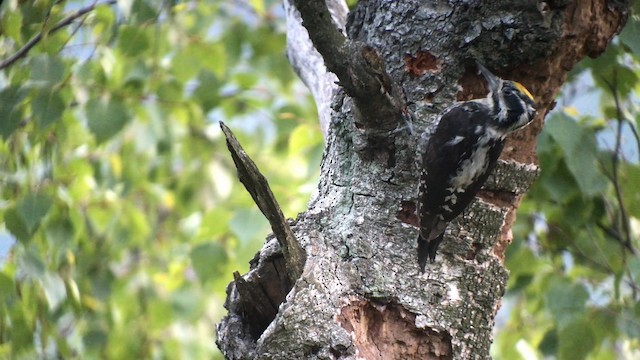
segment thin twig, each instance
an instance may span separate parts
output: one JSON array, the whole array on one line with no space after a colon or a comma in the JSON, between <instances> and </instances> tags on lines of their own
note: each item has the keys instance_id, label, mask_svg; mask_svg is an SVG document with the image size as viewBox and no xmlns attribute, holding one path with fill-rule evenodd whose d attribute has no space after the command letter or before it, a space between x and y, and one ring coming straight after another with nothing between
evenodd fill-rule
<instances>
[{"instance_id":1,"label":"thin twig","mask_svg":"<svg viewBox=\"0 0 640 360\"><path fill-rule=\"evenodd\" d=\"M629 227L629 219L623 201L623 197L618 175L619 175L619 161L621 149L622 131L622 127L624 123L624 118L616 86L617 84L617 80L614 75L613 83L607 80L604 81L610 89L614 99L616 110L617 129L614 150L612 157L612 168L613 166L612 181L620 213L620 220L624 234L624 240L621 244L625 247L633 254L635 252L632 245L631 238L631 233Z\"/></svg>"},{"instance_id":2,"label":"thin twig","mask_svg":"<svg viewBox=\"0 0 640 360\"><path fill-rule=\"evenodd\" d=\"M634 123L630 120L625 118L625 122L627 122L635 138L637 147L638 155L640 158L640 135L639 135Z\"/></svg>"},{"instance_id":3,"label":"thin twig","mask_svg":"<svg viewBox=\"0 0 640 360\"><path fill-rule=\"evenodd\" d=\"M71 31L68 37L65 41L60 50L61 51L65 48L70 41L76 34L82 26L84 26L87 17L85 15ZM98 0L94 0L92 4L90 5L95 6L96 6L98 2Z\"/></svg>"},{"instance_id":4,"label":"thin twig","mask_svg":"<svg viewBox=\"0 0 640 360\"><path fill-rule=\"evenodd\" d=\"M639 287L637 283L631 270L627 266L627 274L628 278L627 283L630 288L631 288L632 292L632 298L634 302L637 302L639 293Z\"/></svg>"},{"instance_id":5,"label":"thin twig","mask_svg":"<svg viewBox=\"0 0 640 360\"><path fill-rule=\"evenodd\" d=\"M42 40L45 35L53 34L63 28L73 23L75 20L92 11L99 5L113 5L117 3L117 0L108 0L102 3L95 3L80 9L69 15L53 26L46 34L41 32L37 34L32 38L20 49L15 53L0 63L0 70L10 66L20 59L26 56L30 50Z\"/></svg>"},{"instance_id":6,"label":"thin twig","mask_svg":"<svg viewBox=\"0 0 640 360\"><path fill-rule=\"evenodd\" d=\"M620 233L611 227L607 226L601 222L597 222L595 225L601 230L608 236L620 243L624 244L625 240Z\"/></svg>"},{"instance_id":7,"label":"thin twig","mask_svg":"<svg viewBox=\"0 0 640 360\"><path fill-rule=\"evenodd\" d=\"M588 256L578 244L578 243L574 241L574 236L563 229L561 227L548 222L544 217L537 214L533 214L532 217L535 219L539 219L544 221L550 229L552 229L557 232L566 239L570 244L572 249L571 254L577 258L581 259L585 262L591 264L592 268L597 268L601 271L606 274L613 274L615 273L612 267L607 263L605 257L605 264L601 263L597 260ZM589 236L593 237L593 233L589 232Z\"/></svg>"}]
</instances>

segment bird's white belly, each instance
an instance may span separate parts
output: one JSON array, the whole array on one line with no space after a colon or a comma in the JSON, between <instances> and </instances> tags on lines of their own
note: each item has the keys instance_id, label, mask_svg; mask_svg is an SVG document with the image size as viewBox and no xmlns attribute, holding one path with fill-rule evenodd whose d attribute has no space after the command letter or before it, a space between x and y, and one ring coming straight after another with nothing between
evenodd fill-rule
<instances>
[{"instance_id":1,"label":"bird's white belly","mask_svg":"<svg viewBox=\"0 0 640 360\"><path fill-rule=\"evenodd\" d=\"M480 146L471 156L460 164L459 169L455 176L450 180L450 190L453 192L463 192L470 185L481 175L486 171L489 163L488 158L489 146Z\"/></svg>"}]
</instances>

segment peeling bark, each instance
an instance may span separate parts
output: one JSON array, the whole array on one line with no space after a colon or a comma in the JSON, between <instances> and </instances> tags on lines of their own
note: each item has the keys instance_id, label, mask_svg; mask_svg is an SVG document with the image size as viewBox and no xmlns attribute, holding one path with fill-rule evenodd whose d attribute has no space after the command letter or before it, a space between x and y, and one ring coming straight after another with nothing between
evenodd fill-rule
<instances>
[{"instance_id":1,"label":"peeling bark","mask_svg":"<svg viewBox=\"0 0 640 360\"><path fill-rule=\"evenodd\" d=\"M290 228L308 253L302 276L293 285L282 282L287 278L275 276L280 251L278 243L271 239L253 262L251 271L228 286L228 316L218 325L218 343L228 359L439 359L488 359L494 318L509 275L503 265L504 252L511 240L511 229L519 201L536 177L535 139L568 71L584 56L598 56L625 22L628 8L603 0L550 1L494 2L467 1L363 0L349 16L345 29L348 40L368 45L383 59L388 77L401 88L418 131L433 129L439 112L454 101L485 96L486 89L473 64L476 58L499 76L521 82L533 93L538 103L538 117L532 125L509 138L499 164L477 200L450 225L435 264L428 265L425 275L419 272L415 257L415 205L418 173L415 164L418 137L404 132L389 134L376 147L367 131L371 124L362 118L361 105L340 89L327 84L326 73L306 73L305 83L332 89L330 97L322 90L320 109L330 104L330 116L318 194ZM255 289L281 289L265 296L279 308L263 331L266 321L246 316L248 310L266 306L242 294L248 283Z\"/></svg>"}]
</instances>

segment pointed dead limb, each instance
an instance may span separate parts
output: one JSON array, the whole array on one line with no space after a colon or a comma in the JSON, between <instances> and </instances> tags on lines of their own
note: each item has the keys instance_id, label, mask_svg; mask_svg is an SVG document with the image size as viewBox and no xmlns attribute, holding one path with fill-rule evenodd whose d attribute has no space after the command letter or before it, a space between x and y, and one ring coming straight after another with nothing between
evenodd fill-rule
<instances>
[{"instance_id":1,"label":"pointed dead limb","mask_svg":"<svg viewBox=\"0 0 640 360\"><path fill-rule=\"evenodd\" d=\"M272 230L282 249L285 260L287 274L292 285L301 276L306 258L305 252L297 240L285 218L280 207L273 194L266 179L260 172L256 165L245 152L232 132L223 122L219 122L226 139L227 145L236 167L239 179L241 181L271 225Z\"/></svg>"}]
</instances>

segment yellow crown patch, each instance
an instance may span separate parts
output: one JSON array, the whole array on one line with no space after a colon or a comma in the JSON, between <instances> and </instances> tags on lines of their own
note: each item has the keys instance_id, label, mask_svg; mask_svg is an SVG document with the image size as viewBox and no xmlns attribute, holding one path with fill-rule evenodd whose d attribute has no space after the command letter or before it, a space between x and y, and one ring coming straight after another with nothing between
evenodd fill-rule
<instances>
[{"instance_id":1,"label":"yellow crown patch","mask_svg":"<svg viewBox=\"0 0 640 360\"><path fill-rule=\"evenodd\" d=\"M513 83L517 89L526 95L533 101L534 101L534 97L532 95L521 83L517 82L514 81Z\"/></svg>"}]
</instances>

